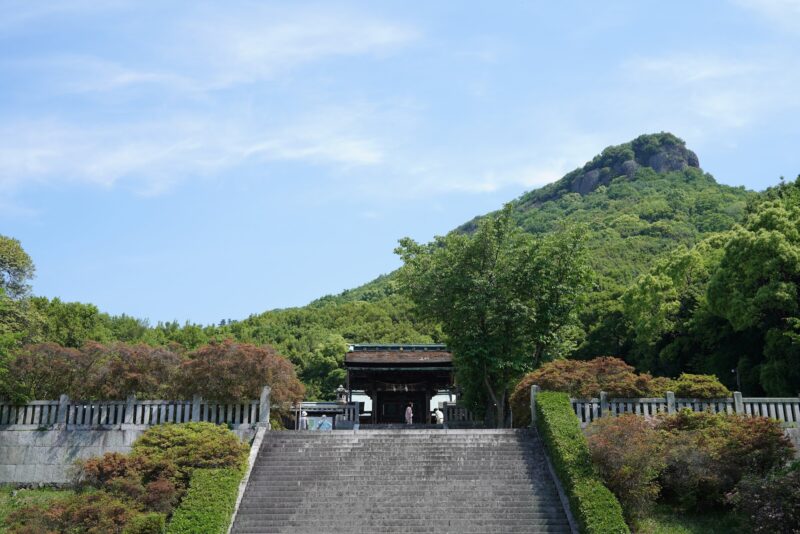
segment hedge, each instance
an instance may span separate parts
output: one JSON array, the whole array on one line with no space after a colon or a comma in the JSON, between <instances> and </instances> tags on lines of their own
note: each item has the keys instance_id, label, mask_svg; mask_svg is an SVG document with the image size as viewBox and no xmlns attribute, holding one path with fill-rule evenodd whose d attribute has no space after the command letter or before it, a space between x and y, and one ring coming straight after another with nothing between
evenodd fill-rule
<instances>
[{"instance_id":1,"label":"hedge","mask_svg":"<svg viewBox=\"0 0 800 534\"><path fill-rule=\"evenodd\" d=\"M582 533L587 534L630 533L629 529L625 522L620 503L610 490L602 483L592 463L586 439L581 431L579 422L572 408L568 393L541 392L536 396L537 428L552 461L561 482L569 496L571 508Z\"/></svg>"},{"instance_id":2,"label":"hedge","mask_svg":"<svg viewBox=\"0 0 800 534\"><path fill-rule=\"evenodd\" d=\"M242 469L195 469L192 474L188 491L173 515L167 529L167 534L226 534L235 506L239 484L243 475Z\"/></svg>"}]
</instances>

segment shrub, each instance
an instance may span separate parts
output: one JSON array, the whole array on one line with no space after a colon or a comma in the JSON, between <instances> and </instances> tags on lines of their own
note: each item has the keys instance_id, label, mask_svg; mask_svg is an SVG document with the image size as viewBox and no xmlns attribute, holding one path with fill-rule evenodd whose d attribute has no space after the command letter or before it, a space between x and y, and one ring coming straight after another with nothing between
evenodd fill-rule
<instances>
[{"instance_id":1,"label":"shrub","mask_svg":"<svg viewBox=\"0 0 800 534\"><path fill-rule=\"evenodd\" d=\"M685 398L714 398L731 397L731 392L713 375L700 375L683 373L674 381L673 388L676 397Z\"/></svg>"},{"instance_id":2,"label":"shrub","mask_svg":"<svg viewBox=\"0 0 800 534\"><path fill-rule=\"evenodd\" d=\"M90 341L86 343L79 349L63 347L54 343L32 344L20 349L10 363L10 372L14 380L13 389L23 396L29 398L55 398L64 393L75 399L123 399L132 394L146 398L152 398L166 395L171 386L181 360L179 355L163 347L153 347L143 344L132 345L123 343L115 343L108 345Z\"/></svg>"},{"instance_id":3,"label":"shrub","mask_svg":"<svg viewBox=\"0 0 800 534\"><path fill-rule=\"evenodd\" d=\"M636 415L623 415L618 417L606 417L598 420L588 427L588 442L592 459L606 485L619 499L629 518L640 517L650 510L660 493L660 487L656 480L665 466L661 436L649 421Z\"/></svg>"},{"instance_id":4,"label":"shrub","mask_svg":"<svg viewBox=\"0 0 800 534\"><path fill-rule=\"evenodd\" d=\"M775 420L763 417L730 416L731 426L727 436L727 442L722 450L721 459L723 464L733 471L733 477L738 479L746 474L750 474L763 476L775 468L783 467L794 456L794 450L790 440L784 433L780 423Z\"/></svg>"},{"instance_id":5,"label":"shrub","mask_svg":"<svg viewBox=\"0 0 800 534\"><path fill-rule=\"evenodd\" d=\"M621 507L617 499L599 479L592 463L587 443L580 429L579 422L573 411L567 393L543 392L537 398L537 427L552 460L556 471L569 496L572 510L581 526L581 531L589 534L600 533L626 533L630 531L624 521Z\"/></svg>"},{"instance_id":6,"label":"shrub","mask_svg":"<svg viewBox=\"0 0 800 534\"><path fill-rule=\"evenodd\" d=\"M201 422L202 423L168 424L151 427L140 436L132 447L132 457L144 458L151 463L162 463L174 465L178 472L178 479L183 482L188 481L192 470L198 468L242 468L249 452L247 445L241 442L233 432L222 426Z\"/></svg>"},{"instance_id":7,"label":"shrub","mask_svg":"<svg viewBox=\"0 0 800 534\"><path fill-rule=\"evenodd\" d=\"M673 391L677 397L706 398L728 397L731 393L712 375L701 375L683 374L677 379L662 377L654 378L647 373L637 374L635 369L620 359L612 357L602 357L591 360L558 360L544 364L538 369L524 376L515 388L510 398L510 402L513 410L515 426L526 426L530 424L530 387L537 384L543 390L565 392L576 398L597 398L602 390L611 398L632 398L650 396L664 396L667 391Z\"/></svg>"},{"instance_id":8,"label":"shrub","mask_svg":"<svg viewBox=\"0 0 800 534\"><path fill-rule=\"evenodd\" d=\"M544 364L538 369L526 375L516 386L510 400L514 414L515 426L526 426L530 424L530 387L537 384L542 390L566 392L574 397L583 398L597 397L601 391L605 391L612 397L642 397L648 392L651 378L648 374L637 375L635 369L620 359L611 357L601 357L590 360L558 360Z\"/></svg>"},{"instance_id":9,"label":"shrub","mask_svg":"<svg viewBox=\"0 0 800 534\"><path fill-rule=\"evenodd\" d=\"M666 497L686 507L697 509L707 506L717 506L725 502L725 497L744 476L751 475L761 476L773 469L783 467L792 454L792 445L784 435L778 422L766 418L750 417L683 410L677 414L659 417L656 427L667 432L666 466L660 478Z\"/></svg>"},{"instance_id":10,"label":"shrub","mask_svg":"<svg viewBox=\"0 0 800 534\"><path fill-rule=\"evenodd\" d=\"M87 485L95 487L100 487L107 483L111 480L117 478L124 478L134 474L138 474L143 463L143 458L131 458L130 456L117 452L105 453L102 457L95 457L84 460L79 463L80 468L78 472L80 485Z\"/></svg>"},{"instance_id":11,"label":"shrub","mask_svg":"<svg viewBox=\"0 0 800 534\"><path fill-rule=\"evenodd\" d=\"M176 466L168 461L154 461L144 456L131 456L118 453L108 453L101 457L89 459L79 463L78 480L79 487L91 487L108 491L112 495L133 500L149 510L169 514L180 493L176 483L180 483Z\"/></svg>"},{"instance_id":12,"label":"shrub","mask_svg":"<svg viewBox=\"0 0 800 534\"><path fill-rule=\"evenodd\" d=\"M167 529L167 534L225 534L229 525L236 501L240 481L243 475L243 469L196 469L193 474L187 494L173 515Z\"/></svg>"},{"instance_id":13,"label":"shrub","mask_svg":"<svg viewBox=\"0 0 800 534\"><path fill-rule=\"evenodd\" d=\"M751 475L744 477L728 497L728 502L734 506L748 525L750 532L770 534L792 534L800 532L800 461L791 468L786 470L778 470L765 477L760 477Z\"/></svg>"},{"instance_id":14,"label":"shrub","mask_svg":"<svg viewBox=\"0 0 800 534\"><path fill-rule=\"evenodd\" d=\"M178 491L174 482L166 479L157 479L146 484L143 495L138 499L145 505L147 509L167 514L171 512L178 496Z\"/></svg>"},{"instance_id":15,"label":"shrub","mask_svg":"<svg viewBox=\"0 0 800 534\"><path fill-rule=\"evenodd\" d=\"M105 534L121 531L129 520L140 512L128 503L103 491L98 492L77 494L61 499L52 501L46 509L36 506L27 507L13 512L6 520L9 534L25 534L59 532L79 532L87 534Z\"/></svg>"},{"instance_id":16,"label":"shrub","mask_svg":"<svg viewBox=\"0 0 800 534\"><path fill-rule=\"evenodd\" d=\"M165 514L153 512L135 516L128 522L122 532L122 534L162 534L165 528L166 520Z\"/></svg>"},{"instance_id":17,"label":"shrub","mask_svg":"<svg viewBox=\"0 0 800 534\"><path fill-rule=\"evenodd\" d=\"M676 387L676 380L668 377L655 377L651 380L648 395L655 397L665 397L667 392L671 390L674 394Z\"/></svg>"},{"instance_id":18,"label":"shrub","mask_svg":"<svg viewBox=\"0 0 800 534\"><path fill-rule=\"evenodd\" d=\"M297 377L292 363L268 346L259 346L227 340L220 343L212 343L198 349L190 354L188 359L181 364L177 379L177 389L179 394L187 398L196 393L208 398L223 401L242 401L258 398L264 385L271 386L271 401L276 405L276 409L303 400L304 387Z\"/></svg>"},{"instance_id":19,"label":"shrub","mask_svg":"<svg viewBox=\"0 0 800 534\"><path fill-rule=\"evenodd\" d=\"M87 356L76 349L66 348L54 343L42 343L44 344L27 345L18 351L9 363L9 375L13 383L13 388L21 397L29 399L54 399L65 392L74 398L84 398L86 391L86 380L89 370L94 362L87 360Z\"/></svg>"},{"instance_id":20,"label":"shrub","mask_svg":"<svg viewBox=\"0 0 800 534\"><path fill-rule=\"evenodd\" d=\"M97 343L88 343L82 347L82 351L94 350L99 352L100 358L104 363L96 372L95 383L92 388L95 395L105 399L123 399L130 395L134 394L141 398L169 398L170 390L182 358L176 353L164 347L152 347L142 343L138 344L114 343L108 346Z\"/></svg>"}]
</instances>

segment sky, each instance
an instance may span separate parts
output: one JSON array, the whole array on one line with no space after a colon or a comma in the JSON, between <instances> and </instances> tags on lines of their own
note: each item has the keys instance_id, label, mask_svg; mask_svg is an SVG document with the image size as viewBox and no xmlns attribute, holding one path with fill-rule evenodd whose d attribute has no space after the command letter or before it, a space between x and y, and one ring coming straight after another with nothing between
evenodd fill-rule
<instances>
[{"instance_id":1,"label":"sky","mask_svg":"<svg viewBox=\"0 0 800 534\"><path fill-rule=\"evenodd\" d=\"M18 238L37 266L34 294L96 304L103 311L160 321L213 323L278 308L303 305L318 297L355 287L400 266L393 250L401 236L426 241L582 165L607 146L626 142L643 133L669 131L683 138L718 182L760 190L800 172L800 0L549 2L226 2L0 0L0 234Z\"/></svg>"}]
</instances>

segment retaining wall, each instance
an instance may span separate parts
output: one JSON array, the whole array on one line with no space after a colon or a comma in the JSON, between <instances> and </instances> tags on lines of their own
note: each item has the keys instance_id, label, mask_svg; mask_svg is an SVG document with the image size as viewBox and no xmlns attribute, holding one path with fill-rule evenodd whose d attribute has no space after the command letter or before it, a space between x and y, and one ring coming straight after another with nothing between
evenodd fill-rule
<instances>
[{"instance_id":1,"label":"retaining wall","mask_svg":"<svg viewBox=\"0 0 800 534\"><path fill-rule=\"evenodd\" d=\"M41 484L52 485L68 484L72 479L73 467L76 461L111 452L129 453L133 443L148 427L142 426L138 428L118 429L78 429L4 430L0 431L0 484L27 485ZM256 432L255 428L246 429L240 428L233 431L244 441L249 443Z\"/></svg>"},{"instance_id":2,"label":"retaining wall","mask_svg":"<svg viewBox=\"0 0 800 534\"><path fill-rule=\"evenodd\" d=\"M51 429L47 430L0 430L0 483L21 484L67 484L71 478L71 469L76 460L97 456L110 452L129 452L133 443L144 430L126 430Z\"/></svg>"},{"instance_id":3,"label":"retaining wall","mask_svg":"<svg viewBox=\"0 0 800 534\"><path fill-rule=\"evenodd\" d=\"M238 403L219 403L196 396L191 400L137 400L133 396L124 401L74 401L63 395L57 400L39 400L21 405L0 401L0 484L30 485L41 484L65 484L71 481L75 461L112 452L128 453L137 438L152 425L168 423L205 422L226 425L243 440L250 443L257 428L267 426L269 421L269 387L264 387L260 399Z\"/></svg>"}]
</instances>

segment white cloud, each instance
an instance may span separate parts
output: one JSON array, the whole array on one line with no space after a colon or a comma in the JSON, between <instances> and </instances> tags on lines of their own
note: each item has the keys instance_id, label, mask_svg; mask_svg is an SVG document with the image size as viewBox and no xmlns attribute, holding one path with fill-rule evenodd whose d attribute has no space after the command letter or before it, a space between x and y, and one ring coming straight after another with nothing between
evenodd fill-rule
<instances>
[{"instance_id":1,"label":"white cloud","mask_svg":"<svg viewBox=\"0 0 800 534\"><path fill-rule=\"evenodd\" d=\"M68 92L110 92L135 86L154 85L179 93L196 93L226 89L275 77L290 70L311 63L338 57L355 56L379 57L405 47L419 38L417 30L407 25L384 20L364 13L320 5L313 8L302 8L291 5L272 7L255 3L200 7L163 28L154 24L149 39L159 44L151 49L146 42L137 44L138 61L148 64L146 68L97 56L59 54L6 62L4 66L32 68L57 81L56 87ZM90 11L93 3L79 1L74 4L63 2L45 3L32 8L26 3L12 2L11 7L0 6L0 29L5 25L23 27L33 19L69 12ZM115 2L105 7L122 6L124 2Z\"/></svg>"},{"instance_id":2,"label":"white cloud","mask_svg":"<svg viewBox=\"0 0 800 534\"><path fill-rule=\"evenodd\" d=\"M800 31L800 0L734 0L734 3L754 12L768 20L777 27L793 31Z\"/></svg>"},{"instance_id":3,"label":"white cloud","mask_svg":"<svg viewBox=\"0 0 800 534\"><path fill-rule=\"evenodd\" d=\"M222 88L272 77L278 72L309 63L342 56L382 55L407 45L419 37L418 32L413 28L360 13L318 5L313 8L276 8L247 3L244 9L232 10L226 5L223 9L203 10L178 27L175 37L176 56L190 67L202 71L199 82L210 84L210 88Z\"/></svg>"},{"instance_id":4,"label":"white cloud","mask_svg":"<svg viewBox=\"0 0 800 534\"><path fill-rule=\"evenodd\" d=\"M85 127L57 121L17 121L0 128L0 190L9 193L31 184L77 183L109 187L124 181L141 194L157 194L170 189L176 183L194 176L210 175L252 161L302 160L310 163L352 167L378 163L384 158L379 142L360 133L360 111L354 112L349 120L347 110L338 109L328 112L320 110L312 116L299 119L296 125L286 128L210 116L202 119L175 117L149 122L123 124L112 127Z\"/></svg>"}]
</instances>

